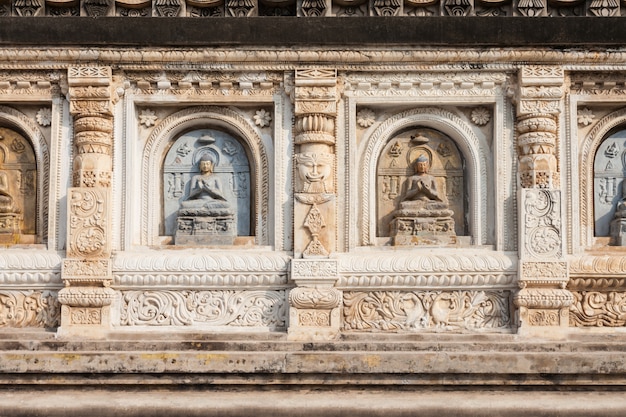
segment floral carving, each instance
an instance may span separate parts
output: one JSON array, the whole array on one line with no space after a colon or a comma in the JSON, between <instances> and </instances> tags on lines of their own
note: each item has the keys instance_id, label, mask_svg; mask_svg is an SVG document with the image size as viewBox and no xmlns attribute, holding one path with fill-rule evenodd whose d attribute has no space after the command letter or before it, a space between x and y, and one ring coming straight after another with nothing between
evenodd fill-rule
<instances>
[{"instance_id":1,"label":"floral carving","mask_svg":"<svg viewBox=\"0 0 626 417\"><path fill-rule=\"evenodd\" d=\"M578 111L578 115L577 120L579 125L587 126L592 123L595 116L592 111L588 108L583 108Z\"/></svg>"},{"instance_id":2,"label":"floral carving","mask_svg":"<svg viewBox=\"0 0 626 417\"><path fill-rule=\"evenodd\" d=\"M375 121L375 114L372 110L368 109L361 109L357 114L357 122L361 127L366 128L367 128L373 125Z\"/></svg>"},{"instance_id":3,"label":"floral carving","mask_svg":"<svg viewBox=\"0 0 626 417\"><path fill-rule=\"evenodd\" d=\"M70 229L70 247L69 254L74 255L91 257L102 255L108 247L107 236L107 215L105 205L104 192L100 189L75 189L70 190L70 217L69 221Z\"/></svg>"},{"instance_id":4,"label":"floral carving","mask_svg":"<svg viewBox=\"0 0 626 417\"><path fill-rule=\"evenodd\" d=\"M51 109L46 107L42 108L37 112L36 117L37 123L41 126L46 127L51 125L52 120L52 116Z\"/></svg>"},{"instance_id":5,"label":"floral carving","mask_svg":"<svg viewBox=\"0 0 626 417\"><path fill-rule=\"evenodd\" d=\"M139 122L147 128L155 125L155 124L158 119L158 118L155 112L149 109L145 109L143 110L142 110L139 116Z\"/></svg>"},{"instance_id":6,"label":"floral carving","mask_svg":"<svg viewBox=\"0 0 626 417\"><path fill-rule=\"evenodd\" d=\"M121 324L125 326L145 325L154 326L174 325L175 326L201 324L205 325L218 326L259 327L282 328L286 327L286 313L287 309L286 294L284 290L275 291L123 291L123 302L121 314Z\"/></svg>"},{"instance_id":7,"label":"floral carving","mask_svg":"<svg viewBox=\"0 0 626 417\"><path fill-rule=\"evenodd\" d=\"M260 127L265 127L270 125L272 118L271 114L267 111L263 109L256 111L255 115L253 117L255 124Z\"/></svg>"},{"instance_id":8,"label":"floral carving","mask_svg":"<svg viewBox=\"0 0 626 417\"><path fill-rule=\"evenodd\" d=\"M102 311L98 308L72 308L70 313L71 319L71 324L84 325L90 325L101 324L102 320Z\"/></svg>"},{"instance_id":9,"label":"floral carving","mask_svg":"<svg viewBox=\"0 0 626 417\"><path fill-rule=\"evenodd\" d=\"M290 291L289 296L290 305L297 308L322 309L330 309L336 307L340 304L342 297L341 292L333 288L319 288L297 287Z\"/></svg>"},{"instance_id":10,"label":"floral carving","mask_svg":"<svg viewBox=\"0 0 626 417\"><path fill-rule=\"evenodd\" d=\"M467 329L507 329L512 323L509 309L510 295L509 291L416 291L410 292L388 291L374 291L372 292L344 292L344 329L349 330L378 330L382 331L428 329L458 330Z\"/></svg>"},{"instance_id":11,"label":"floral carving","mask_svg":"<svg viewBox=\"0 0 626 417\"><path fill-rule=\"evenodd\" d=\"M5 327L12 327L16 328L33 327L55 328L59 326L61 309L57 297L56 292L46 291L4 290L0 292L0 328Z\"/></svg>"},{"instance_id":12,"label":"floral carving","mask_svg":"<svg viewBox=\"0 0 626 417\"><path fill-rule=\"evenodd\" d=\"M490 121L491 117L491 113L487 108L483 107L479 107L471 111L471 119L473 123L479 126L486 125Z\"/></svg>"},{"instance_id":13,"label":"floral carving","mask_svg":"<svg viewBox=\"0 0 626 417\"><path fill-rule=\"evenodd\" d=\"M529 312L528 317L529 324L533 326L557 326L560 324L559 317L559 312L555 310L533 310Z\"/></svg>"},{"instance_id":14,"label":"floral carving","mask_svg":"<svg viewBox=\"0 0 626 417\"><path fill-rule=\"evenodd\" d=\"M528 189L525 193L525 235L527 240L526 249L531 256L541 258L557 258L561 256L562 251L561 247L562 239L561 241L560 204L560 194L554 190L550 191L537 189Z\"/></svg>"},{"instance_id":15,"label":"floral carving","mask_svg":"<svg viewBox=\"0 0 626 417\"><path fill-rule=\"evenodd\" d=\"M298 325L306 327L327 327L331 325L331 316L329 311L321 310L306 310L298 312Z\"/></svg>"},{"instance_id":16,"label":"floral carving","mask_svg":"<svg viewBox=\"0 0 626 417\"><path fill-rule=\"evenodd\" d=\"M336 260L307 260L293 259L291 262L291 273L292 279L301 278L314 278L321 277L336 278L338 275L338 266Z\"/></svg>"},{"instance_id":17,"label":"floral carving","mask_svg":"<svg viewBox=\"0 0 626 417\"><path fill-rule=\"evenodd\" d=\"M614 291L608 292L583 291L581 292L573 292L574 302L570 309L570 326L581 327L593 326L594 327L619 327L626 326L626 292L618 292Z\"/></svg>"}]
</instances>

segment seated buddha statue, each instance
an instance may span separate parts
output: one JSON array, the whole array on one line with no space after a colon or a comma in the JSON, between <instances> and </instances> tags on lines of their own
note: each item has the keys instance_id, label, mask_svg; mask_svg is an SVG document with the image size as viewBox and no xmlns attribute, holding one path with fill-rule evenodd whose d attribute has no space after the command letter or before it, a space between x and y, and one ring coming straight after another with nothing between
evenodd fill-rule
<instances>
[{"instance_id":1,"label":"seated buddha statue","mask_svg":"<svg viewBox=\"0 0 626 417\"><path fill-rule=\"evenodd\" d=\"M190 191L186 201L182 201L179 215L185 215L190 216L194 215L207 216L221 216L234 214L223 193L220 181L213 175L214 163L209 155L204 155L197 164L201 173L192 177L190 183Z\"/></svg>"}]
</instances>

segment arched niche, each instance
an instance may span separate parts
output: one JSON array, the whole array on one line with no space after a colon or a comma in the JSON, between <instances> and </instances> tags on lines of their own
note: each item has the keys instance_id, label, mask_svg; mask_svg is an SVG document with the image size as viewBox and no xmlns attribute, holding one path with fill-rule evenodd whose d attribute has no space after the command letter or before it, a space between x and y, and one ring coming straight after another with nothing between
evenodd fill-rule
<instances>
[{"instance_id":1,"label":"arched niche","mask_svg":"<svg viewBox=\"0 0 626 417\"><path fill-rule=\"evenodd\" d=\"M579 191L581 247L589 247L595 244L594 237L607 237L605 224L610 221L615 209L608 208L609 204L614 205L619 201L621 193L621 183L619 179L625 175L618 172L620 168L614 169L625 162L616 158L608 158L605 153L609 149L613 143L619 146L621 131L626 130L626 107L615 111L600 119L583 140L579 157L580 175ZM607 171L608 161L613 160L611 165ZM615 178L615 182L606 180L610 178ZM607 186L611 188L603 190Z\"/></svg>"},{"instance_id":2,"label":"arched niche","mask_svg":"<svg viewBox=\"0 0 626 417\"><path fill-rule=\"evenodd\" d=\"M622 126L612 133L601 142L596 152L594 160L594 182L593 186L594 192L594 236L599 237L610 236L610 225L615 216L616 208L620 201L626 197L624 191L626 172L626 127Z\"/></svg>"},{"instance_id":3,"label":"arched niche","mask_svg":"<svg viewBox=\"0 0 626 417\"><path fill-rule=\"evenodd\" d=\"M251 190L251 173L249 159L249 152L239 139L228 133L214 129L198 129L179 135L172 144L165 157L163 168L163 212L162 234L170 236L175 235L177 214L183 202L190 199L192 178L200 174L199 161L204 157L209 158L213 163L214 169L211 178L219 184L220 191L235 214L236 230L236 236L254 236L254 220L253 190Z\"/></svg>"},{"instance_id":4,"label":"arched niche","mask_svg":"<svg viewBox=\"0 0 626 417\"><path fill-rule=\"evenodd\" d=\"M360 145L359 152L361 162L359 170L361 205L360 228L362 245L379 245L377 232L378 220L377 205L378 193L377 174L379 159L394 137L412 129L430 129L446 136L455 144L464 162L464 188L467 198L464 224L473 244L482 245L487 243L487 231L494 223L488 219L487 201L489 193L487 187L487 173L491 166L490 150L486 140L477 136L468 124L454 113L437 107L426 107L408 110L391 116L377 127Z\"/></svg>"},{"instance_id":5,"label":"arched niche","mask_svg":"<svg viewBox=\"0 0 626 417\"><path fill-rule=\"evenodd\" d=\"M46 203L48 199L49 180L49 154L47 142L39 129L32 119L20 112L10 107L0 106L0 170L0 188L5 189L0 194L9 195L18 209L18 222L10 226L7 212L14 211L5 209L4 219L0 219L0 235L4 235L1 239L5 243L44 243L47 239L48 217L48 207ZM10 233L11 237L7 236L10 228L16 233ZM10 200L4 198L5 204Z\"/></svg>"},{"instance_id":6,"label":"arched niche","mask_svg":"<svg viewBox=\"0 0 626 417\"><path fill-rule=\"evenodd\" d=\"M234 109L214 106L197 106L179 111L162 120L154 129L148 139L143 153L142 174L143 179L141 212L141 245L160 245L166 229L165 216L164 193L169 192L169 182L164 180L164 163L171 148L176 152L175 144L178 139L191 132L211 131L232 138L245 149L250 168L250 234L254 234L254 242L259 245L267 245L267 222L269 206L269 183L267 177L269 170L267 152L259 134L250 121Z\"/></svg>"},{"instance_id":7,"label":"arched niche","mask_svg":"<svg viewBox=\"0 0 626 417\"><path fill-rule=\"evenodd\" d=\"M453 212L456 236L463 236L467 234L465 214L467 210L467 205L464 175L464 160L454 141L443 133L437 130L425 127L412 127L398 133L390 138L379 155L376 180L377 194L377 237L390 237L390 224L394 213L399 207L407 193L410 177L414 175L416 161L422 154L429 160L429 174L435 178L437 193ZM418 144L415 140L423 139Z\"/></svg>"}]
</instances>

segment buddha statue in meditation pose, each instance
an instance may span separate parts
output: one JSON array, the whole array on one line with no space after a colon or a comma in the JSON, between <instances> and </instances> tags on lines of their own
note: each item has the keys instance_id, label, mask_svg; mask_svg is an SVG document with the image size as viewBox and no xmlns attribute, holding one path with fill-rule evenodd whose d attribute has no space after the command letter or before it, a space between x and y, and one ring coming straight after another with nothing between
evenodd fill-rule
<instances>
[{"instance_id":1,"label":"buddha statue in meditation pose","mask_svg":"<svg viewBox=\"0 0 626 417\"><path fill-rule=\"evenodd\" d=\"M189 192L186 200L182 201L177 217L177 227L175 239L175 244L180 245L200 244L205 245L231 245L236 235L236 228L235 213L223 192L220 180L214 173L214 162L210 155L206 154L199 159L198 166L200 173L191 177Z\"/></svg>"},{"instance_id":2,"label":"buddha statue in meditation pose","mask_svg":"<svg viewBox=\"0 0 626 417\"><path fill-rule=\"evenodd\" d=\"M449 209L449 205L445 199L440 193L436 178L428 173L430 162L427 156L422 154L414 162L415 172L407 181L406 191L400 203L400 208L393 213L394 218L391 223L391 233L394 245L423 245L455 243L453 211Z\"/></svg>"}]
</instances>

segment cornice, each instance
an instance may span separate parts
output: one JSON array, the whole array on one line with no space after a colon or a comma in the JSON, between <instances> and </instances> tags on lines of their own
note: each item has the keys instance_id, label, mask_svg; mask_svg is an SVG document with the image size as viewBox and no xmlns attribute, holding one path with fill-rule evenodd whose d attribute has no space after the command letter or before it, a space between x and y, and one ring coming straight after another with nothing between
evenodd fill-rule
<instances>
[{"instance_id":1,"label":"cornice","mask_svg":"<svg viewBox=\"0 0 626 417\"><path fill-rule=\"evenodd\" d=\"M408 46L403 47L397 46L380 47L364 46L356 48L349 45L321 47L312 45L304 45L298 48L258 48L246 47L230 48L224 47L210 48L156 47L134 48L112 47L20 47L0 44L0 70L38 70L65 69L71 65L110 65L117 69L133 71L158 70L186 71L191 70L215 71L292 70L296 68L306 68L312 65L333 67L341 71L361 70L386 71L515 71L518 66L530 64L557 65L567 65L568 70L591 70L597 68L603 70L626 70L626 48L584 49L523 48L505 47L481 48L455 48L451 47L431 48Z\"/></svg>"}]
</instances>

